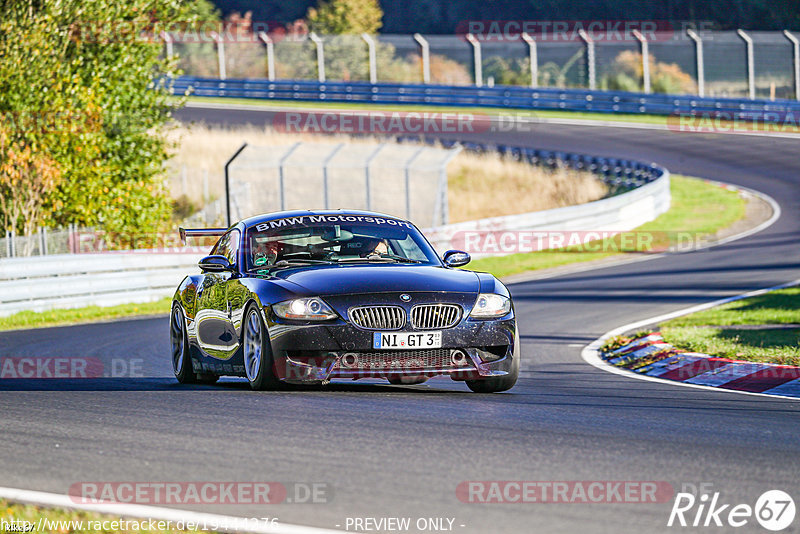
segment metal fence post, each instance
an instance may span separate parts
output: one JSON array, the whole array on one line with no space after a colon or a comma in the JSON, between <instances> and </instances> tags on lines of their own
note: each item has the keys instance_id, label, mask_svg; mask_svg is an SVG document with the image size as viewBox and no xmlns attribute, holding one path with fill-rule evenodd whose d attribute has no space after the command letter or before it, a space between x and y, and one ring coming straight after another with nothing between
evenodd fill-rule
<instances>
[{"instance_id":1,"label":"metal fence post","mask_svg":"<svg viewBox=\"0 0 800 534\"><path fill-rule=\"evenodd\" d=\"M271 37L267 33L262 31L258 34L260 39L264 42L266 46L267 56L267 63L268 81L274 81L275 77L274 47L274 43Z\"/></svg>"},{"instance_id":2,"label":"metal fence post","mask_svg":"<svg viewBox=\"0 0 800 534\"><path fill-rule=\"evenodd\" d=\"M530 87L535 89L538 85L538 54L537 45L535 39L526 32L522 32L521 35L522 39L527 43L529 50L529 58L531 74L531 80Z\"/></svg>"},{"instance_id":3,"label":"metal fence post","mask_svg":"<svg viewBox=\"0 0 800 534\"><path fill-rule=\"evenodd\" d=\"M167 32L162 32L161 34L164 41L166 45L166 54L167 58L171 58L174 54L173 45L173 39L171 35Z\"/></svg>"},{"instance_id":4,"label":"metal fence post","mask_svg":"<svg viewBox=\"0 0 800 534\"><path fill-rule=\"evenodd\" d=\"M738 28L737 33L743 39L746 45L747 76L748 78L748 91L750 99L755 99L755 81L754 64L753 39L742 30Z\"/></svg>"},{"instance_id":5,"label":"metal fence post","mask_svg":"<svg viewBox=\"0 0 800 534\"><path fill-rule=\"evenodd\" d=\"M323 162L323 185L324 205L325 209L330 209L329 192L328 172L328 168L330 162L339 150L346 144L340 143L327 155Z\"/></svg>"},{"instance_id":6,"label":"metal fence post","mask_svg":"<svg viewBox=\"0 0 800 534\"><path fill-rule=\"evenodd\" d=\"M695 45L696 66L698 86L698 96L703 97L705 96L704 67L703 40L693 29L687 29L686 31L688 36L694 41Z\"/></svg>"},{"instance_id":7,"label":"metal fence post","mask_svg":"<svg viewBox=\"0 0 800 534\"><path fill-rule=\"evenodd\" d=\"M318 67L318 81L323 84L326 80L326 76L324 57L324 45L323 40L314 32L309 33L309 38L314 42L316 46L316 50Z\"/></svg>"},{"instance_id":8,"label":"metal fence post","mask_svg":"<svg viewBox=\"0 0 800 534\"><path fill-rule=\"evenodd\" d=\"M16 253L15 233L14 229L10 231L9 240L10 247L9 250L9 257L15 257Z\"/></svg>"},{"instance_id":9,"label":"metal fence post","mask_svg":"<svg viewBox=\"0 0 800 534\"><path fill-rule=\"evenodd\" d=\"M247 146L246 142L241 145L241 146L226 163L224 167L225 186L226 208L227 225L229 228L232 224L231 215L231 200L230 195L229 172L229 167L231 164Z\"/></svg>"},{"instance_id":10,"label":"metal fence post","mask_svg":"<svg viewBox=\"0 0 800 534\"><path fill-rule=\"evenodd\" d=\"M218 59L218 64L219 76L221 80L226 80L226 71L225 50L223 41L221 36L216 32L211 32L210 36L211 35L215 42L217 47Z\"/></svg>"},{"instance_id":11,"label":"metal fence post","mask_svg":"<svg viewBox=\"0 0 800 534\"><path fill-rule=\"evenodd\" d=\"M291 155L303 142L295 142L289 149L279 160L279 182L280 204L281 211L286 210L285 195L285 186L284 169L286 161Z\"/></svg>"},{"instance_id":12,"label":"metal fence post","mask_svg":"<svg viewBox=\"0 0 800 534\"><path fill-rule=\"evenodd\" d=\"M377 83L377 69L376 48L376 44L374 40L370 35L366 33L362 33L362 38L366 43L368 48L369 70L370 83L374 84Z\"/></svg>"},{"instance_id":13,"label":"metal fence post","mask_svg":"<svg viewBox=\"0 0 800 534\"><path fill-rule=\"evenodd\" d=\"M431 76L430 71L430 55L428 42L420 33L414 33L414 40L419 44L421 53L423 83L428 84L430 83Z\"/></svg>"},{"instance_id":14,"label":"metal fence post","mask_svg":"<svg viewBox=\"0 0 800 534\"><path fill-rule=\"evenodd\" d=\"M793 44L793 72L794 74L793 78L794 82L795 98L800 102L800 41L791 33L787 30L784 30L784 34L788 40Z\"/></svg>"},{"instance_id":15,"label":"metal fence post","mask_svg":"<svg viewBox=\"0 0 800 534\"><path fill-rule=\"evenodd\" d=\"M473 48L474 78L476 86L480 87L483 85L482 68L482 59L480 42L471 32L466 35L467 40L469 41Z\"/></svg>"},{"instance_id":16,"label":"metal fence post","mask_svg":"<svg viewBox=\"0 0 800 534\"><path fill-rule=\"evenodd\" d=\"M405 191L405 197L406 219L411 220L411 207L410 174L410 167L419 155L423 152L426 147L423 146L416 150L413 154L405 163L404 169Z\"/></svg>"},{"instance_id":17,"label":"metal fence post","mask_svg":"<svg viewBox=\"0 0 800 534\"><path fill-rule=\"evenodd\" d=\"M651 84L649 57L649 44L645 36L638 30L635 29L631 32L640 44L640 50L642 58L643 77L643 89L645 93L652 93Z\"/></svg>"},{"instance_id":18,"label":"metal fence post","mask_svg":"<svg viewBox=\"0 0 800 534\"><path fill-rule=\"evenodd\" d=\"M365 175L366 197L366 204L367 210L371 209L371 197L370 184L371 180L370 171L370 165L372 161L386 145L385 143L381 143L367 158L365 164Z\"/></svg>"},{"instance_id":19,"label":"metal fence post","mask_svg":"<svg viewBox=\"0 0 800 534\"><path fill-rule=\"evenodd\" d=\"M440 165L439 174L439 193L440 197L438 205L440 205L442 225L445 225L449 223L449 209L448 192L447 167L449 164L464 148L460 145L456 145L451 149L450 153Z\"/></svg>"},{"instance_id":20,"label":"metal fence post","mask_svg":"<svg viewBox=\"0 0 800 534\"><path fill-rule=\"evenodd\" d=\"M596 88L596 69L595 46L594 42L585 30L581 29L579 32L579 36L584 42L586 46L587 68L587 74L589 89L594 91Z\"/></svg>"}]
</instances>

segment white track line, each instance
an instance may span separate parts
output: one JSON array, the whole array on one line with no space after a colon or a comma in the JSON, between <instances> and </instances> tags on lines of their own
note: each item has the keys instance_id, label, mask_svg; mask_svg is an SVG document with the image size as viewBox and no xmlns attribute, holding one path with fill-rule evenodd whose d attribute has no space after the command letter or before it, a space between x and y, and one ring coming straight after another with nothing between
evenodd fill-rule
<instances>
[{"instance_id":1,"label":"white track line","mask_svg":"<svg viewBox=\"0 0 800 534\"><path fill-rule=\"evenodd\" d=\"M743 299L758 296L772 291L800 285L800 278L791 282L767 288L755 290L742 294L687 308L627 324L608 332L584 348L581 353L582 359L597 368L616 374L630 378L678 386L719 392L723 392L771 398L779 398L799 401L798 397L792 397L726 389L721 387L714 387L669 380L640 374L613 366L601 358L599 350L608 339L620 335L682 316L709 309L713 307Z\"/></svg>"},{"instance_id":2,"label":"white track line","mask_svg":"<svg viewBox=\"0 0 800 534\"><path fill-rule=\"evenodd\" d=\"M800 134L773 132L743 131L698 132L684 132L673 130L665 125L646 123L581 119L535 117L515 117L512 110L506 116L495 113L489 116L493 118L504 117L512 117L515 121L525 124L555 124L559 125L614 128L669 131L678 134L739 135L800 139ZM190 101L186 102L185 107L201 109L223 109L245 111L284 112L288 111L305 112L321 112L350 114L363 112L363 109L340 109L310 106L306 107L298 106L261 105L255 104L232 104L209 102ZM365 110L370 106L379 106L381 105L364 102ZM476 106L474 109L479 112L481 108ZM535 109L526 111L537 112ZM430 111L436 114L436 109Z\"/></svg>"},{"instance_id":3,"label":"white track line","mask_svg":"<svg viewBox=\"0 0 800 534\"><path fill-rule=\"evenodd\" d=\"M174 524L180 521L184 523L191 522L220 532L241 532L265 534L338 534L344 531L280 523L256 522L239 517L195 512L168 508L120 503L109 503L87 504L75 503L71 496L44 492L0 487L0 497L11 501L47 507L55 507L90 511L113 516L170 521Z\"/></svg>"}]
</instances>

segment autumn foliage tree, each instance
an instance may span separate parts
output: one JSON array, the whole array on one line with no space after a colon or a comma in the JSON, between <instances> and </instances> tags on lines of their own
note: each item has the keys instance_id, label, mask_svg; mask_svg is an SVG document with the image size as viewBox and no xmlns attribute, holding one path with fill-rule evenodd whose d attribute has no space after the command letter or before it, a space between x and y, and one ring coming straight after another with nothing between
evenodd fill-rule
<instances>
[{"instance_id":1,"label":"autumn foliage tree","mask_svg":"<svg viewBox=\"0 0 800 534\"><path fill-rule=\"evenodd\" d=\"M164 57L159 29L173 23L190 24L198 19L198 5L209 14L207 0L128 0L121 2L114 0L0 0L0 116L4 130L5 148L0 154L0 183L4 184L0 218L6 227L24 233L40 222L56 227L70 223L93 226L117 233L150 233L163 229L170 216L170 204L164 184L164 165L170 154L166 135L171 113L181 102L170 95L169 82L177 72L175 61ZM38 205L34 212L22 213L17 207ZM27 220L31 213L41 213L37 221Z\"/></svg>"}]
</instances>

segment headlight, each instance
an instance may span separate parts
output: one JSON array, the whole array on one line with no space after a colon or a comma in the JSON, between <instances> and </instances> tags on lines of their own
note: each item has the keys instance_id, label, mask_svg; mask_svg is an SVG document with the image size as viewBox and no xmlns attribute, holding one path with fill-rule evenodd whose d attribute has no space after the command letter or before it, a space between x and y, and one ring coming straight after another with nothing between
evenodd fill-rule
<instances>
[{"instance_id":1,"label":"headlight","mask_svg":"<svg viewBox=\"0 0 800 534\"><path fill-rule=\"evenodd\" d=\"M504 296L496 294L479 294L475 304L470 314L472 318L490 318L501 317L508 314L511 309L511 303L510 299Z\"/></svg>"},{"instance_id":2,"label":"headlight","mask_svg":"<svg viewBox=\"0 0 800 534\"><path fill-rule=\"evenodd\" d=\"M302 298L281 302L273 305L272 309L277 316L286 319L290 319L320 321L332 319L337 317L336 313L323 301L317 297L311 297L307 298Z\"/></svg>"}]
</instances>

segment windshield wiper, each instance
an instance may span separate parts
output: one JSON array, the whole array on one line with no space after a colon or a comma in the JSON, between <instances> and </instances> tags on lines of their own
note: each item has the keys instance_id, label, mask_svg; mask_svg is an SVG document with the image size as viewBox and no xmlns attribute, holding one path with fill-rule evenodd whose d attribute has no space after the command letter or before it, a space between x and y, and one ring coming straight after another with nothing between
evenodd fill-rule
<instances>
[{"instance_id":1,"label":"windshield wiper","mask_svg":"<svg viewBox=\"0 0 800 534\"><path fill-rule=\"evenodd\" d=\"M260 266L249 270L248 272L255 272L257 273L261 271L270 270L276 268L288 267L296 265L311 264L331 264L336 262L332 260L325 260L306 258L291 258L280 260L274 264Z\"/></svg>"},{"instance_id":2,"label":"windshield wiper","mask_svg":"<svg viewBox=\"0 0 800 534\"><path fill-rule=\"evenodd\" d=\"M400 263L412 263L414 264L423 263L423 261L404 257L392 254L372 254L362 258L354 258L339 260L339 263L354 262L384 261L394 261Z\"/></svg>"}]
</instances>

